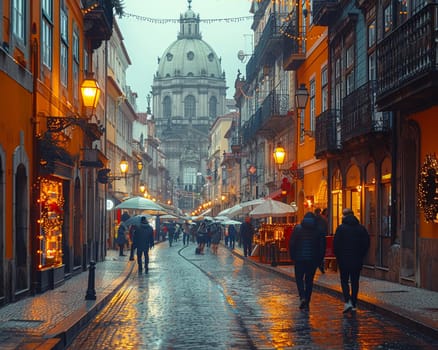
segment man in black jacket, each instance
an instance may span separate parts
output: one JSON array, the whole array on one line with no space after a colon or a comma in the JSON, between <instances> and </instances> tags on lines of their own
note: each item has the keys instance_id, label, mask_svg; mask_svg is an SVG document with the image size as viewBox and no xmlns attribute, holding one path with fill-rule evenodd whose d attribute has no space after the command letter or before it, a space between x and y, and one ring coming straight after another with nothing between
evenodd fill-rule
<instances>
[{"instance_id":1,"label":"man in black jacket","mask_svg":"<svg viewBox=\"0 0 438 350\"><path fill-rule=\"evenodd\" d=\"M314 275L324 253L321 234L317 224L315 215L311 212L307 212L300 224L296 226L291 236L289 243L289 249L291 260L293 260L295 264L295 277L300 299L300 309L308 310L313 288Z\"/></svg>"},{"instance_id":2,"label":"man in black jacket","mask_svg":"<svg viewBox=\"0 0 438 350\"><path fill-rule=\"evenodd\" d=\"M333 243L334 253L337 259L340 273L341 286L345 303L343 313L356 310L357 299L359 288L359 282L360 274L363 264L363 260L366 255L369 248L370 242L369 234L365 227L361 225L350 208L343 209L343 216L342 223L336 230ZM349 281L351 284L351 294L350 289Z\"/></svg>"},{"instance_id":3,"label":"man in black jacket","mask_svg":"<svg viewBox=\"0 0 438 350\"><path fill-rule=\"evenodd\" d=\"M134 237L134 243L137 250L137 255L138 271L140 275L142 272L142 259L143 253L145 260L144 265L145 269L145 273L148 273L149 255L149 250L154 246L154 242L153 229L149 224L146 217L141 217L141 222L139 226L136 230Z\"/></svg>"},{"instance_id":4,"label":"man in black jacket","mask_svg":"<svg viewBox=\"0 0 438 350\"><path fill-rule=\"evenodd\" d=\"M244 254L245 257L250 256L251 256L252 250L252 245L254 233L254 228L252 224L251 223L251 218L248 216L245 217L245 222L241 225L240 230L240 237L242 241Z\"/></svg>"}]
</instances>

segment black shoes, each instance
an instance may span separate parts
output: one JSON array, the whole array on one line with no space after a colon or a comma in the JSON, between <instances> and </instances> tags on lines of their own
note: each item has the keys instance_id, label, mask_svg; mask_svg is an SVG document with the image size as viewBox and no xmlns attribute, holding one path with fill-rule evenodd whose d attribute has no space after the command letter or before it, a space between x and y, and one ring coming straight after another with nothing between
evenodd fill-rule
<instances>
[{"instance_id":1,"label":"black shoes","mask_svg":"<svg viewBox=\"0 0 438 350\"><path fill-rule=\"evenodd\" d=\"M301 299L300 302L299 309L304 310L309 310L309 304L306 299Z\"/></svg>"}]
</instances>

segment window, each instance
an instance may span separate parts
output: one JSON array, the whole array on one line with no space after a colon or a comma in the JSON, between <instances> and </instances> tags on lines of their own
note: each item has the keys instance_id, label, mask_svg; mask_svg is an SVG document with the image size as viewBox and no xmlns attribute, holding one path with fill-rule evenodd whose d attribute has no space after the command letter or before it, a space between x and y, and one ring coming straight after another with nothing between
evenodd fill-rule
<instances>
[{"instance_id":1,"label":"window","mask_svg":"<svg viewBox=\"0 0 438 350\"><path fill-rule=\"evenodd\" d=\"M376 43L376 22L374 19L368 26L368 48L369 48L373 47Z\"/></svg>"},{"instance_id":2,"label":"window","mask_svg":"<svg viewBox=\"0 0 438 350\"><path fill-rule=\"evenodd\" d=\"M383 25L384 30L384 34L385 34L392 30L393 25L392 12L392 4L389 4L389 5L385 7L384 12L384 27Z\"/></svg>"},{"instance_id":3,"label":"window","mask_svg":"<svg viewBox=\"0 0 438 350\"><path fill-rule=\"evenodd\" d=\"M210 97L209 106L209 117L213 119L214 118L216 118L217 114L217 98L215 96L211 96L213 97Z\"/></svg>"},{"instance_id":4,"label":"window","mask_svg":"<svg viewBox=\"0 0 438 350\"><path fill-rule=\"evenodd\" d=\"M184 117L187 118L195 118L196 116L196 104L195 97L191 95L189 95L185 98L184 103Z\"/></svg>"},{"instance_id":5,"label":"window","mask_svg":"<svg viewBox=\"0 0 438 350\"><path fill-rule=\"evenodd\" d=\"M316 90L315 84L316 86L315 79L312 79L310 82L310 91L309 95L310 105L310 130L313 131L315 130L315 124L316 106L316 100L315 96Z\"/></svg>"},{"instance_id":6,"label":"window","mask_svg":"<svg viewBox=\"0 0 438 350\"><path fill-rule=\"evenodd\" d=\"M25 0L13 0L12 5L12 29L13 33L16 37L18 39L24 43L25 39Z\"/></svg>"},{"instance_id":7,"label":"window","mask_svg":"<svg viewBox=\"0 0 438 350\"><path fill-rule=\"evenodd\" d=\"M184 185L195 185L196 183L196 176L197 172L195 168L188 167L183 170L183 181Z\"/></svg>"},{"instance_id":8,"label":"window","mask_svg":"<svg viewBox=\"0 0 438 350\"><path fill-rule=\"evenodd\" d=\"M80 65L79 58L79 35L76 29L73 32L72 44L73 46L72 51L73 61L73 65L72 69L73 71L72 75L73 83L73 94L74 100L78 101L79 85L79 69Z\"/></svg>"},{"instance_id":9,"label":"window","mask_svg":"<svg viewBox=\"0 0 438 350\"><path fill-rule=\"evenodd\" d=\"M53 45L52 41L53 35L53 5L52 0L42 0L41 7L42 5L42 27L41 48L42 62L47 68L52 69L52 57Z\"/></svg>"},{"instance_id":10,"label":"window","mask_svg":"<svg viewBox=\"0 0 438 350\"><path fill-rule=\"evenodd\" d=\"M321 71L321 112L327 111L328 107L328 73L327 66L324 66Z\"/></svg>"},{"instance_id":11,"label":"window","mask_svg":"<svg viewBox=\"0 0 438 350\"><path fill-rule=\"evenodd\" d=\"M65 9L61 8L60 15L60 23L61 21L60 30L61 43L60 46L60 74L61 82L63 86L67 87L68 81L68 16Z\"/></svg>"},{"instance_id":12,"label":"window","mask_svg":"<svg viewBox=\"0 0 438 350\"><path fill-rule=\"evenodd\" d=\"M346 95L348 95L354 91L354 45L350 45L346 50L345 59L346 69L345 82L346 82L345 89Z\"/></svg>"},{"instance_id":13,"label":"window","mask_svg":"<svg viewBox=\"0 0 438 350\"><path fill-rule=\"evenodd\" d=\"M170 118L171 116L171 98L168 96L166 96L163 101L163 116L167 118Z\"/></svg>"}]
</instances>

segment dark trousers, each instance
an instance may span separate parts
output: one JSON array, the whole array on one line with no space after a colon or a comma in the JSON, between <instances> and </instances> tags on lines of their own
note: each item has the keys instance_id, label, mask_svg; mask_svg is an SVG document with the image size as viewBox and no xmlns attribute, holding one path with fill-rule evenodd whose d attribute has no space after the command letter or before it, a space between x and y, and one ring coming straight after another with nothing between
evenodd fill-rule
<instances>
[{"instance_id":1,"label":"dark trousers","mask_svg":"<svg viewBox=\"0 0 438 350\"><path fill-rule=\"evenodd\" d=\"M352 305L356 308L359 286L360 270L348 270L340 268L340 274L341 286L343 295L345 302L351 301ZM351 293L350 290L350 282L351 284Z\"/></svg>"},{"instance_id":2,"label":"dark trousers","mask_svg":"<svg viewBox=\"0 0 438 350\"><path fill-rule=\"evenodd\" d=\"M141 271L142 271L142 258L144 254L144 264L145 270L147 273L148 269L149 260L148 251L150 250L146 249L138 249L137 247L137 256L138 270Z\"/></svg>"},{"instance_id":3,"label":"dark trousers","mask_svg":"<svg viewBox=\"0 0 438 350\"><path fill-rule=\"evenodd\" d=\"M229 247L233 249L235 248L235 237L233 236L229 236Z\"/></svg>"},{"instance_id":4,"label":"dark trousers","mask_svg":"<svg viewBox=\"0 0 438 350\"><path fill-rule=\"evenodd\" d=\"M300 299L304 299L308 303L310 302L313 289L313 285L314 277L316 270L317 266L314 262L310 261L295 261L295 273L296 283L299 294Z\"/></svg>"},{"instance_id":5,"label":"dark trousers","mask_svg":"<svg viewBox=\"0 0 438 350\"><path fill-rule=\"evenodd\" d=\"M128 259L133 260L134 258L135 245L133 244L131 244L130 254L130 258Z\"/></svg>"},{"instance_id":6,"label":"dark trousers","mask_svg":"<svg viewBox=\"0 0 438 350\"><path fill-rule=\"evenodd\" d=\"M188 233L184 233L183 236L183 245L189 244L190 234Z\"/></svg>"},{"instance_id":7,"label":"dark trousers","mask_svg":"<svg viewBox=\"0 0 438 350\"><path fill-rule=\"evenodd\" d=\"M244 256L246 257L251 255L252 249L252 241L248 240L243 240L243 248Z\"/></svg>"},{"instance_id":8,"label":"dark trousers","mask_svg":"<svg viewBox=\"0 0 438 350\"><path fill-rule=\"evenodd\" d=\"M123 256L124 254L123 255L124 251L124 244L118 244L119 246L119 256Z\"/></svg>"}]
</instances>

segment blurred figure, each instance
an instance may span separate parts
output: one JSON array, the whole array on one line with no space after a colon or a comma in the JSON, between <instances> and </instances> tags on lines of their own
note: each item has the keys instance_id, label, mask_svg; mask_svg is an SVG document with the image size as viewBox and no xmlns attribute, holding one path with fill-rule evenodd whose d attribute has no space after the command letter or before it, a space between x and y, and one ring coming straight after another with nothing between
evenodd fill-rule
<instances>
[{"instance_id":1,"label":"blurred figure","mask_svg":"<svg viewBox=\"0 0 438 350\"><path fill-rule=\"evenodd\" d=\"M123 223L125 222L121 222L119 226L117 235L116 242L118 244L119 248L119 256L125 256L124 251L124 247L127 243L128 241L126 237L128 230L127 226Z\"/></svg>"},{"instance_id":2,"label":"blurred figure","mask_svg":"<svg viewBox=\"0 0 438 350\"><path fill-rule=\"evenodd\" d=\"M200 254L204 254L204 250L207 240L208 233L207 228L207 224L204 220L203 222L201 222L197 231L198 253Z\"/></svg>"},{"instance_id":3,"label":"blurred figure","mask_svg":"<svg viewBox=\"0 0 438 350\"><path fill-rule=\"evenodd\" d=\"M144 263L145 273L148 274L149 254L149 250L154 247L154 241L153 230L145 216L144 215L141 219L140 227L138 227L134 236L134 243L136 247L137 251L137 255L138 271L140 275L143 269L142 260L144 254Z\"/></svg>"},{"instance_id":4,"label":"blurred figure","mask_svg":"<svg viewBox=\"0 0 438 350\"><path fill-rule=\"evenodd\" d=\"M343 312L356 311L360 275L363 264L363 260L367 253L370 243L370 238L368 232L364 226L360 224L358 219L354 215L353 210L346 207L343 211L343 216L342 223L336 230L333 243L334 251L339 266L341 286L345 303ZM351 292L350 289L350 282L351 284Z\"/></svg>"},{"instance_id":5,"label":"blurred figure","mask_svg":"<svg viewBox=\"0 0 438 350\"><path fill-rule=\"evenodd\" d=\"M182 226L183 234L183 245L189 245L190 235L190 227L187 221L185 221Z\"/></svg>"},{"instance_id":6,"label":"blurred figure","mask_svg":"<svg viewBox=\"0 0 438 350\"><path fill-rule=\"evenodd\" d=\"M295 273L296 283L300 299L300 309L308 310L313 289L313 284L315 272L321 261L321 256L323 256L325 251L321 242L325 237L323 238L317 225L316 216L311 212L307 212L301 222L301 223L296 226L290 238L289 245L290 258L295 262Z\"/></svg>"},{"instance_id":7,"label":"blurred figure","mask_svg":"<svg viewBox=\"0 0 438 350\"><path fill-rule=\"evenodd\" d=\"M232 224L231 223L228 227L228 240L230 250L235 248L236 237L237 231L234 225Z\"/></svg>"},{"instance_id":8,"label":"blurred figure","mask_svg":"<svg viewBox=\"0 0 438 350\"><path fill-rule=\"evenodd\" d=\"M316 208L314 212L316 217L316 221L318 229L323 239L321 240L322 248L322 249L324 253L322 256L321 261L318 267L321 272L321 273L325 273L325 261L324 261L326 246L326 237L328 233L327 209L321 210L320 208Z\"/></svg>"},{"instance_id":9,"label":"blurred figure","mask_svg":"<svg viewBox=\"0 0 438 350\"><path fill-rule=\"evenodd\" d=\"M240 237L242 241L243 247L244 256L246 257L251 255L252 249L252 245L254 233L254 228L252 224L251 223L251 218L248 216L245 217L245 222L241 225L240 230Z\"/></svg>"},{"instance_id":10,"label":"blurred figure","mask_svg":"<svg viewBox=\"0 0 438 350\"><path fill-rule=\"evenodd\" d=\"M221 225L217 223L213 223L211 226L211 250L213 254L217 255L218 251L218 246L220 242L222 234L222 230Z\"/></svg>"}]
</instances>

